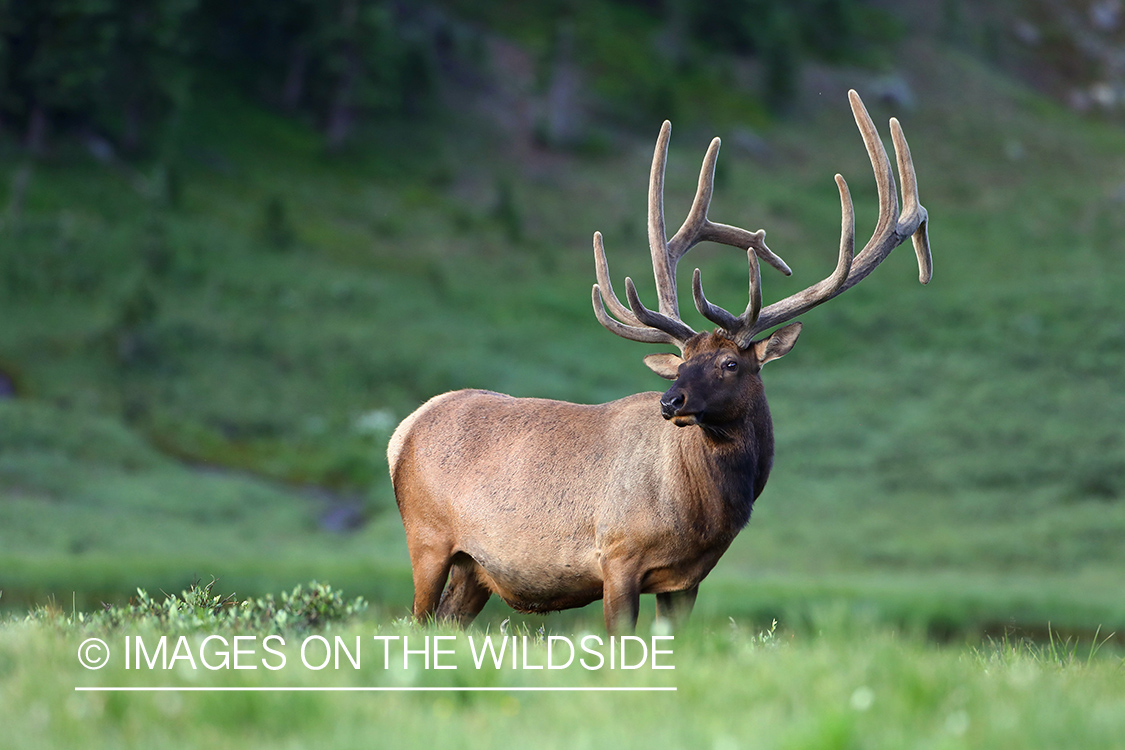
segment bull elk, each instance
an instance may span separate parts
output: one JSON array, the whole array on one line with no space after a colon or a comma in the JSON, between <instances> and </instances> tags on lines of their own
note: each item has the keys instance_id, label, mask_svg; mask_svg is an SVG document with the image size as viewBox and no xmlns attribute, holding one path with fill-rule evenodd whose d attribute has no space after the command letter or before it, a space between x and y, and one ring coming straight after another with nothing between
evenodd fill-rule
<instances>
[{"instance_id":1,"label":"bull elk","mask_svg":"<svg viewBox=\"0 0 1125 750\"><path fill-rule=\"evenodd\" d=\"M711 222L707 217L720 141L715 137L705 155L694 200L686 220L670 240L665 235L663 180L671 124L664 122L655 149L648 194L648 231L659 309L644 307L630 278L625 278L626 307L613 292L600 232L593 239L597 284L592 287L596 319L613 334L647 344L675 344L681 354L649 354L643 360L657 375L676 382L663 394L648 391L597 406L511 396L480 390L458 390L432 398L399 424L388 445L389 469L408 544L414 584L413 616L419 620L434 617L468 625L494 593L518 611L537 613L579 607L602 598L607 632L633 632L641 594L656 594L657 617L678 620L690 614L700 583L749 520L753 504L767 482L774 454L772 423L759 373L762 365L789 352L802 329L799 321L754 338L857 285L896 247L912 236L923 285L931 276L926 211L918 202L915 174L908 146L897 120L890 120L905 206L900 214L892 167L874 125L855 90L849 99L878 183L879 216L873 236L857 256L854 252L854 213L846 182L836 174L843 218L838 263L830 277L762 309L758 258L789 276L790 268L765 245L764 233ZM698 268L691 279L695 307L718 328L698 333L680 319L676 286L676 262L701 240L747 249L750 303L737 316L706 300Z\"/></svg>"}]
</instances>

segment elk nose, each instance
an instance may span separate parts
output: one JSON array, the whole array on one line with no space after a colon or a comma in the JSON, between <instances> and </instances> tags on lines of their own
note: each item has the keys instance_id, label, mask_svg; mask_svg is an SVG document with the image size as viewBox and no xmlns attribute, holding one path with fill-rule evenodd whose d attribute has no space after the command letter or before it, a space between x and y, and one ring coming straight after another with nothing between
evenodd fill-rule
<instances>
[{"instance_id":1,"label":"elk nose","mask_svg":"<svg viewBox=\"0 0 1125 750\"><path fill-rule=\"evenodd\" d=\"M660 403L662 416L666 419L670 419L683 408L686 402L686 395L681 391L674 391L670 390L661 397Z\"/></svg>"}]
</instances>

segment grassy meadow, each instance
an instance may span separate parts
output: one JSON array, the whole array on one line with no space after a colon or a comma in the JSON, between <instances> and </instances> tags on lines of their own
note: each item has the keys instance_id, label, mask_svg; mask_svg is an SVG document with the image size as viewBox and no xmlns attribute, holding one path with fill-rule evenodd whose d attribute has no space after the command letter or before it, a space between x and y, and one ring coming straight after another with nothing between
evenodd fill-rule
<instances>
[{"instance_id":1,"label":"grassy meadow","mask_svg":"<svg viewBox=\"0 0 1125 750\"><path fill-rule=\"evenodd\" d=\"M396 652L385 670L381 649L357 669L345 661L341 669L309 670L297 666L293 647L283 672L186 670L126 672L118 663L97 673L80 669L74 661L79 635L59 633L41 622L7 625L0 646L0 665L5 665L0 720L23 731L7 735L4 746L19 750L81 743L85 747L207 746L229 748L323 745L342 748L380 746L469 748L532 743L544 747L695 747L808 748L1119 747L1125 706L1120 655L1063 642L1038 645L994 639L973 647L944 648L922 638L827 617L819 623L828 632L796 634L721 623L715 629L693 627L675 637L672 670L534 672L474 665L463 634L454 634L460 647L443 672L401 667ZM421 636L424 630L385 621L345 625L328 633L349 642L377 633ZM225 692L77 692L74 687L122 686L224 687ZM521 687L674 688L675 692L530 692ZM280 684L306 692L240 692ZM546 663L542 642L533 645L531 663ZM369 688L410 688L417 692L375 692ZM474 692L433 690L447 687L487 689ZM102 633L116 647L122 639Z\"/></svg>"},{"instance_id":2,"label":"grassy meadow","mask_svg":"<svg viewBox=\"0 0 1125 750\"><path fill-rule=\"evenodd\" d=\"M609 152L540 155L524 163L505 153L500 137L465 114L465 128L382 124L345 155L325 157L316 132L251 106L218 85L179 123L173 160L111 168L79 153L34 164L22 212L8 211L0 228L0 369L17 394L0 400L0 694L5 747L366 746L488 747L525 740L544 746L780 747L1120 747L1125 721L1121 634L1125 633L1125 246L1125 130L1077 115L999 75L980 60L921 39L910 44L915 106L890 108L870 92L875 73L822 70L821 92L793 118L765 127L766 155L742 148L726 130L711 218L768 232L768 244L794 268L793 278L762 270L766 303L820 280L834 267L840 222L834 172L850 183L861 241L875 224L875 185L845 97L856 86L885 136L887 118L898 115L911 145L934 253L934 281L921 288L910 249L898 250L863 284L811 313L795 351L763 372L778 440L774 470L749 524L702 587L693 624L677 637L674 673L564 673L571 685L675 685L669 694L523 693L380 694L74 693L75 685L170 684L163 675L80 669L73 654L92 628L78 617L147 590L177 592L199 577L244 598L316 579L368 600L371 608L334 626L339 634L403 633L412 590L404 540L386 473L385 443L397 422L430 396L462 386L593 403L665 386L639 362L653 348L619 339L598 326L590 308L593 231L603 231L614 281L633 276L644 299L653 296L643 224L650 138L613 132ZM521 673L441 675L368 669L288 674L290 685L552 685ZM729 309L745 304L746 260L731 248L699 247L681 265L681 289L699 264L711 299ZM687 211L711 127L674 129L665 200L671 225ZM575 634L600 629L601 605L545 617L520 617L492 601L477 631ZM276 685L261 672L208 675L206 685ZM13 144L0 142L0 172L15 175L25 162ZM652 601L646 602L640 632L651 629Z\"/></svg>"}]
</instances>

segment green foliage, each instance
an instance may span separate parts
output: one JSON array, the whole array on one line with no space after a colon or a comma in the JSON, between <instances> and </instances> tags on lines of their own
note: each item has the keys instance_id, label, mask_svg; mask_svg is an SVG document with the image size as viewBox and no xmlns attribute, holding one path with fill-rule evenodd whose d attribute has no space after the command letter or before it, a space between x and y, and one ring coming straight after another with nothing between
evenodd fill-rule
<instances>
[{"instance_id":1,"label":"green foliage","mask_svg":"<svg viewBox=\"0 0 1125 750\"><path fill-rule=\"evenodd\" d=\"M513 244L519 244L524 238L523 218L519 208L515 194L515 190L510 179L500 178L496 184L496 201L493 211L494 218L503 230L507 240Z\"/></svg>"},{"instance_id":2,"label":"green foliage","mask_svg":"<svg viewBox=\"0 0 1125 750\"><path fill-rule=\"evenodd\" d=\"M4 96L0 103L6 115L23 124L32 150L44 149L47 124L93 127L113 135L127 151L135 151L145 142L152 144L156 139L144 131L164 122L186 104L190 82L190 61L193 51L192 22L198 0L163 0L157 3L139 3L132 0L68 0L50 3L6 3L0 10L0 71Z\"/></svg>"},{"instance_id":3,"label":"green foliage","mask_svg":"<svg viewBox=\"0 0 1125 750\"><path fill-rule=\"evenodd\" d=\"M347 142L359 120L369 116L420 117L431 110L436 86L436 33L424 10L377 0L340 0L328 3L293 0L287 2L204 3L205 59L233 70L248 92L291 113L307 115L323 126L329 149L339 149Z\"/></svg>"},{"instance_id":4,"label":"green foliage","mask_svg":"<svg viewBox=\"0 0 1125 750\"><path fill-rule=\"evenodd\" d=\"M783 111L793 102L800 79L800 70L806 59L834 62L868 62L874 52L901 35L891 17L856 0L718 0L713 2L689 4L689 22L698 43L754 57L760 60L763 68L761 90L765 100L774 110Z\"/></svg>"},{"instance_id":5,"label":"green foliage","mask_svg":"<svg viewBox=\"0 0 1125 750\"><path fill-rule=\"evenodd\" d=\"M289 249L295 240L295 233L285 201L280 197L275 195L268 198L264 206L262 224L262 235L267 244L279 250Z\"/></svg>"},{"instance_id":6,"label":"green foliage","mask_svg":"<svg viewBox=\"0 0 1125 750\"><path fill-rule=\"evenodd\" d=\"M0 10L0 112L20 127L32 152L43 154L50 129L106 137L129 155L145 149L165 154L176 145L180 117L190 101L198 73L218 64L271 103L280 103L291 113L307 113L324 122L331 147L339 147L350 134L354 119L366 114L422 114L428 111L435 82L432 30L404 9L383 1L349 0L328 4L296 0L229 4L196 0L66 0L48 3L4 2ZM98 140L102 158L111 159L114 151Z\"/></svg>"},{"instance_id":7,"label":"green foliage","mask_svg":"<svg viewBox=\"0 0 1125 750\"><path fill-rule=\"evenodd\" d=\"M796 2L781 0L717 0L706 4L691 4L690 23L698 37L719 47L753 55L763 54L776 40L779 29L789 26L789 38L780 43L797 48L801 54L818 59L838 62L860 60L871 48L887 41L877 35L888 31L887 17L870 9L860 0L800 0ZM871 23L881 17L882 23Z\"/></svg>"},{"instance_id":8,"label":"green foliage","mask_svg":"<svg viewBox=\"0 0 1125 750\"><path fill-rule=\"evenodd\" d=\"M104 632L147 629L167 634L202 632L283 633L302 633L314 630L322 630L349 623L366 610L368 604L360 597L347 601L341 592L326 584L312 582L281 593L279 601L271 593L262 598L236 599L234 594L225 595L213 593L217 581L213 579L204 585L196 581L178 595L166 594L163 600L153 598L144 589L137 589L136 596L124 605L106 604L100 611L67 613L57 606L38 607L30 613L27 621L68 632Z\"/></svg>"},{"instance_id":9,"label":"green foliage","mask_svg":"<svg viewBox=\"0 0 1125 750\"><path fill-rule=\"evenodd\" d=\"M768 16L767 29L764 41L761 42L764 72L764 95L768 104L777 111L783 111L793 102L798 90L800 74L800 53L798 49L798 27L793 13L786 8L782 8Z\"/></svg>"},{"instance_id":10,"label":"green foliage","mask_svg":"<svg viewBox=\"0 0 1125 750\"><path fill-rule=\"evenodd\" d=\"M320 127L330 152L349 145L360 123L374 120L423 119L451 89L479 97L489 74L477 69L493 29L527 43L545 71L560 35L574 42L574 60L600 97L597 110L635 125L656 118L689 116L703 103L714 110L717 97L743 102L744 114L754 114L760 98L781 110L792 100L803 59L856 61L887 45L887 15L852 0L804 0L796 5L768 0L723 0L713 3L670 3L665 9L620 0L536 5L533 15L509 2L467 4L454 1L420 6L376 0L220 2L216 0L64 0L47 4L7 1L0 8L0 111L22 134L33 154L45 154L51 132L80 133L97 158L114 162L117 154L155 153L168 160L186 141L180 124L195 95L210 95L208 81L217 70L225 80L237 80L246 95ZM729 66L731 54L759 58L765 70L756 96L715 81L714 69ZM603 148L595 134L574 141L585 148ZM461 16L488 23L487 30L472 29Z\"/></svg>"},{"instance_id":11,"label":"green foliage","mask_svg":"<svg viewBox=\"0 0 1125 750\"><path fill-rule=\"evenodd\" d=\"M1115 633L1102 636L1100 627L1085 644L1074 636L1058 633L1048 625L1047 641L1037 641L1031 638L1018 636L1006 631L999 637L987 637L979 647L971 649L984 666L1010 667L1021 663L1054 668L1069 668L1078 665L1088 666L1094 663L1100 653L1113 638Z\"/></svg>"}]
</instances>

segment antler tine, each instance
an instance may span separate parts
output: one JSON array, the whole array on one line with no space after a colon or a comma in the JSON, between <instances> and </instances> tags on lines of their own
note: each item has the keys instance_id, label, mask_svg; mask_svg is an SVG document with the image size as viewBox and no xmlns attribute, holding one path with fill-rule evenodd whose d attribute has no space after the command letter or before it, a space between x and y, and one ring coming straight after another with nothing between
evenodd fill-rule
<instances>
[{"instance_id":1,"label":"antler tine","mask_svg":"<svg viewBox=\"0 0 1125 750\"><path fill-rule=\"evenodd\" d=\"M882 141L874 124L857 92L853 88L848 94L854 118L863 138L872 166L877 186L879 209L879 215L875 229L868 245L899 218L898 198L892 168Z\"/></svg>"},{"instance_id":2,"label":"antler tine","mask_svg":"<svg viewBox=\"0 0 1125 750\"><path fill-rule=\"evenodd\" d=\"M682 343L676 340L664 331L654 328L629 325L624 324L613 318L606 312L605 305L599 286L595 284L592 289L592 299L595 315L599 322L608 330L617 335L627 339L644 343L675 344L682 347Z\"/></svg>"},{"instance_id":3,"label":"antler tine","mask_svg":"<svg viewBox=\"0 0 1125 750\"><path fill-rule=\"evenodd\" d=\"M663 331L667 334L682 347L686 341L696 335L696 331L678 319L667 316L650 310L641 303L634 284L630 278L626 277L625 281L627 301L633 314L643 325Z\"/></svg>"},{"instance_id":4,"label":"antler tine","mask_svg":"<svg viewBox=\"0 0 1125 750\"><path fill-rule=\"evenodd\" d=\"M734 331L737 343L742 347L748 347L754 335L772 326L795 317L840 293L849 279L854 257L854 208L846 181L838 173L835 177L841 201L841 221L840 244L837 265L832 274L801 292L769 306L751 319L747 319L739 329Z\"/></svg>"},{"instance_id":5,"label":"antler tine","mask_svg":"<svg viewBox=\"0 0 1125 750\"><path fill-rule=\"evenodd\" d=\"M739 319L743 327L755 324L761 312L762 302L760 279L760 268L756 254L748 249L749 281L749 298L748 305Z\"/></svg>"},{"instance_id":6,"label":"antler tine","mask_svg":"<svg viewBox=\"0 0 1125 750\"><path fill-rule=\"evenodd\" d=\"M700 235L708 223L707 214L713 193L715 168L721 140L716 136L710 143L703 160L698 181L696 194L687 216L681 226L668 243L669 255L673 263L679 260L689 249L700 241Z\"/></svg>"},{"instance_id":7,"label":"antler tine","mask_svg":"<svg viewBox=\"0 0 1125 750\"><path fill-rule=\"evenodd\" d=\"M597 285L605 290L605 300L603 305L616 317L621 321L632 326L642 326L641 322L633 315L631 311L620 302L612 288L601 232L595 232L593 239Z\"/></svg>"},{"instance_id":8,"label":"antler tine","mask_svg":"<svg viewBox=\"0 0 1125 750\"><path fill-rule=\"evenodd\" d=\"M737 336L738 332L756 322L761 310L760 268L754 248L749 248L747 252L749 269L749 302L743 314L737 317L724 309L709 302L703 292L700 269L696 268L693 275L693 296L698 311L732 336Z\"/></svg>"},{"instance_id":9,"label":"antler tine","mask_svg":"<svg viewBox=\"0 0 1125 750\"><path fill-rule=\"evenodd\" d=\"M663 315L678 318L678 305L675 281L675 266L678 256L674 260L668 246L665 224L663 201L665 168L671 129L670 121L664 120L657 141L650 173L648 201L648 236L657 291L659 312Z\"/></svg>"},{"instance_id":10,"label":"antler tine","mask_svg":"<svg viewBox=\"0 0 1125 750\"><path fill-rule=\"evenodd\" d=\"M926 227L928 214L919 202L916 177L908 144L896 118L891 118L890 125L899 171L903 184L904 213L900 214L893 175L885 149L858 94L852 90L849 94L857 123L863 135L879 188L880 213L875 232L864 248L857 256L846 281L836 294L847 290L864 279L885 259L890 252L908 237L912 235L919 268L920 283L928 283L933 272Z\"/></svg>"},{"instance_id":11,"label":"antler tine","mask_svg":"<svg viewBox=\"0 0 1125 750\"><path fill-rule=\"evenodd\" d=\"M762 259L786 275L791 275L792 271L784 261L765 245L765 230L750 231L729 225L713 222L707 216L713 191L715 167L722 139L716 137L711 142L702 163L696 194L689 214L677 232L668 242L669 252L674 263L696 244L702 241L709 241L741 248L753 248Z\"/></svg>"},{"instance_id":12,"label":"antler tine","mask_svg":"<svg viewBox=\"0 0 1125 750\"><path fill-rule=\"evenodd\" d=\"M837 267L831 276L801 292L766 307L753 325L739 332L739 343L747 346L755 334L791 319L840 294L861 281L899 245L908 237L912 236L918 261L920 282L927 283L931 275L932 264L926 227L928 214L918 201L916 177L908 145L897 120L892 119L890 123L903 190L904 212L900 215L894 176L885 148L858 94L853 90L848 93L854 116L864 141L877 183L879 204L879 216L873 236L858 255L854 255L854 211L846 183L840 175L835 175L841 199L842 220L840 253Z\"/></svg>"},{"instance_id":13,"label":"antler tine","mask_svg":"<svg viewBox=\"0 0 1125 750\"><path fill-rule=\"evenodd\" d=\"M630 278L626 278L626 295L629 307L625 308L611 291L608 275L608 268L599 236L595 235L595 261L599 284L604 285L610 296L594 305L600 321L606 302L624 324L626 328L605 326L623 337L639 341L635 332L645 326L667 334L659 340L675 343L681 348L696 332L680 320L677 301L675 271L679 256L671 252L666 239L663 203L664 175L671 128L670 122L664 121L658 137L650 173L648 203L648 234L658 301L659 312L650 310L643 305Z\"/></svg>"},{"instance_id":14,"label":"antler tine","mask_svg":"<svg viewBox=\"0 0 1125 750\"><path fill-rule=\"evenodd\" d=\"M648 204L648 233L660 312L651 311L642 304L631 279L626 277L626 294L629 307L623 305L612 290L604 248L600 232L594 235L595 268L598 282L592 289L592 301L596 317L605 328L624 338L645 343L674 343L682 350L686 341L695 335L695 331L679 320L675 283L675 260L670 256L666 240L663 207L664 172L671 126L665 120L658 137L650 173Z\"/></svg>"},{"instance_id":15,"label":"antler tine","mask_svg":"<svg viewBox=\"0 0 1125 750\"><path fill-rule=\"evenodd\" d=\"M752 232L736 227L707 220L703 231L697 241L709 241L740 248L749 248L754 250L757 256L786 276L792 276L792 269L764 243L765 230L759 230Z\"/></svg>"},{"instance_id":16,"label":"antler tine","mask_svg":"<svg viewBox=\"0 0 1125 750\"><path fill-rule=\"evenodd\" d=\"M928 240L927 221L928 217L925 210L919 203L916 174L914 169L909 147L897 118L891 118L890 123L892 136L902 182L903 212L900 218L900 224L908 226L917 221L917 228L912 235L912 241L915 251L919 268L919 282L926 285L932 277L932 260Z\"/></svg>"},{"instance_id":17,"label":"antler tine","mask_svg":"<svg viewBox=\"0 0 1125 750\"><path fill-rule=\"evenodd\" d=\"M738 329L738 318L722 308L709 302L705 297L702 286L700 269L696 268L693 273L693 283L692 287L693 297L697 310L706 318L724 330L730 331ZM749 250L748 255L753 256L753 251Z\"/></svg>"}]
</instances>

